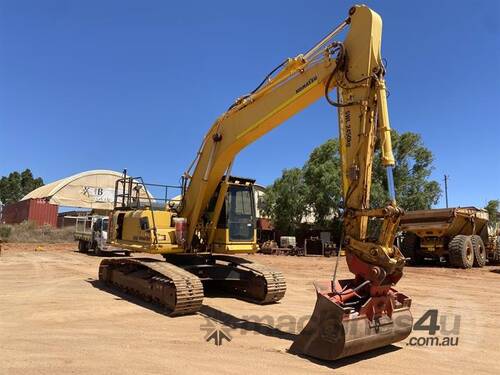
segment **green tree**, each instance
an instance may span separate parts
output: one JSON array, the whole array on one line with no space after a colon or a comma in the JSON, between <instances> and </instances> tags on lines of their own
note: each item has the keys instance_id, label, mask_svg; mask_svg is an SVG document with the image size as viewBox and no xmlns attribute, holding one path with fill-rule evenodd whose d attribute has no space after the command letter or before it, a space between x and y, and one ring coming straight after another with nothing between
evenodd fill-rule
<instances>
[{"instance_id":1,"label":"green tree","mask_svg":"<svg viewBox=\"0 0 500 375\"><path fill-rule=\"evenodd\" d=\"M302 170L298 169L285 170L282 176L278 179L267 189L264 201L264 213L270 217L277 228L290 230L296 228L302 218L309 211L313 212L317 224L321 226L331 226L336 213L340 210L342 201L341 180L341 163L337 139L330 139L322 145L314 149ZM394 179L398 204L406 210L428 209L438 201L441 191L439 184L429 179L432 169L433 156L431 151L424 146L419 134L408 132L400 134L392 131L393 150L396 162L394 169ZM377 144L374 159L371 198L371 207L381 207L388 203L387 183L385 168L381 165L380 150Z\"/></svg>"},{"instance_id":2,"label":"green tree","mask_svg":"<svg viewBox=\"0 0 500 375\"><path fill-rule=\"evenodd\" d=\"M313 150L303 169L304 181L307 187L307 195L306 200L314 215L316 223L321 226L327 226L338 211L340 206L342 197L341 186L341 163L339 151L339 143L337 139L331 139Z\"/></svg>"},{"instance_id":3,"label":"green tree","mask_svg":"<svg viewBox=\"0 0 500 375\"><path fill-rule=\"evenodd\" d=\"M26 169L20 173L16 171L12 172L7 176L0 177L0 200L4 203L11 203L19 201L23 197L30 192L44 184L43 179L39 177L35 179L30 169Z\"/></svg>"},{"instance_id":4,"label":"green tree","mask_svg":"<svg viewBox=\"0 0 500 375\"><path fill-rule=\"evenodd\" d=\"M262 202L262 209L265 214L270 217L274 225L277 229L286 233L292 233L301 223L302 219L307 213L307 203L306 205L307 190L302 171L300 168L284 169L281 177L274 181L274 183L266 189L266 193Z\"/></svg>"},{"instance_id":5,"label":"green tree","mask_svg":"<svg viewBox=\"0 0 500 375\"><path fill-rule=\"evenodd\" d=\"M500 200L496 199L492 200L489 200L485 208L488 211L489 217L490 222L496 223L499 219L498 214L500 207Z\"/></svg>"}]
</instances>

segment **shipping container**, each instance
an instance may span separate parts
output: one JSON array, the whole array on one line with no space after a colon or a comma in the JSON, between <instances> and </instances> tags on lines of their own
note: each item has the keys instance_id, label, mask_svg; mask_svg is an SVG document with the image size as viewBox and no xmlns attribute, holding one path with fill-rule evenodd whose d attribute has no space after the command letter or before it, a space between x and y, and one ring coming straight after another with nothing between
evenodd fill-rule
<instances>
[{"instance_id":1,"label":"shipping container","mask_svg":"<svg viewBox=\"0 0 500 375\"><path fill-rule=\"evenodd\" d=\"M40 226L43 225L49 225L55 227L57 226L58 206L50 203L43 199L27 199L14 203L5 205L2 214L2 222L8 224L17 224L27 220L35 223Z\"/></svg>"}]
</instances>

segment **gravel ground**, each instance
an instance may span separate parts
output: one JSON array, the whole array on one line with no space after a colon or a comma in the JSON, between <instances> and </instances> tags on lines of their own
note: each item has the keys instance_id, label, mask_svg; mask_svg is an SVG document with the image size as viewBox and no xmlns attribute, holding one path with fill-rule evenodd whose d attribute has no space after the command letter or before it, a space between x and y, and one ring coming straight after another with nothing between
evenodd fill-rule
<instances>
[{"instance_id":1,"label":"gravel ground","mask_svg":"<svg viewBox=\"0 0 500 375\"><path fill-rule=\"evenodd\" d=\"M415 331L404 341L389 347L331 363L317 361L286 353L296 333L312 312L316 296L311 281L320 278L328 278L333 268L334 258L251 255L247 258L282 270L287 280L287 294L281 302L273 305L260 306L229 298L206 296L200 313L191 316L168 318L158 308L105 291L96 280L100 258L77 253L75 244L3 244L0 260L0 374L242 374L332 374L332 369L338 374L376 374L399 373L420 375L425 373L454 374L500 374L500 297L498 291L500 267L488 266L482 269L463 270L435 267L419 268L409 267L397 288L413 298L412 314L416 320L430 309L438 309L438 323L442 327L435 335L441 341L457 322L457 331L447 335L459 340L456 346L411 345L411 339L425 342L430 335L425 331ZM204 340L207 327L218 327L232 339L217 346ZM340 269L340 277L349 277L343 258Z\"/></svg>"}]
</instances>

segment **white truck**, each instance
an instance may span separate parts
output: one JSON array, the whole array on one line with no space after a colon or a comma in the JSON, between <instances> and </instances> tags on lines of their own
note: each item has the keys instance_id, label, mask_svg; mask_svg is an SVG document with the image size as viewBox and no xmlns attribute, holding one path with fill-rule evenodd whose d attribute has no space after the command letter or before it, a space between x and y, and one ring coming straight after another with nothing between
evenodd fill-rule
<instances>
[{"instance_id":1,"label":"white truck","mask_svg":"<svg viewBox=\"0 0 500 375\"><path fill-rule=\"evenodd\" d=\"M116 253L120 252L130 256L130 251L112 247L107 244L109 217L98 215L90 215L88 216L77 217L75 227L74 238L78 243L78 250L81 252L86 253L90 251L95 255L102 255L106 253Z\"/></svg>"}]
</instances>

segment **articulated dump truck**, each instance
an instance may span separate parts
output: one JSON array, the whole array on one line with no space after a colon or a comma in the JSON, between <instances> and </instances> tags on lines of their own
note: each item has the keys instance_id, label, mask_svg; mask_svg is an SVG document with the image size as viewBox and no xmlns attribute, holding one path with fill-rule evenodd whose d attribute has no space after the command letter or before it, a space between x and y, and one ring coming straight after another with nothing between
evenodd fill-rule
<instances>
[{"instance_id":1,"label":"articulated dump truck","mask_svg":"<svg viewBox=\"0 0 500 375\"><path fill-rule=\"evenodd\" d=\"M412 211L406 212L401 219L400 225L403 235L401 246L401 251L414 264L422 264L426 258L441 262L445 262L454 267L460 268L483 267L487 261L495 262L500 260L500 251L498 227L489 222L489 217L487 211L473 207L460 207L456 208L435 209Z\"/></svg>"}]
</instances>

